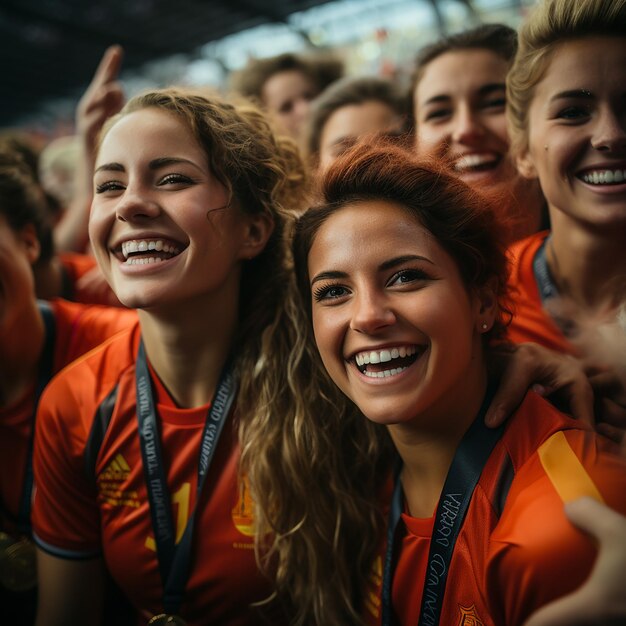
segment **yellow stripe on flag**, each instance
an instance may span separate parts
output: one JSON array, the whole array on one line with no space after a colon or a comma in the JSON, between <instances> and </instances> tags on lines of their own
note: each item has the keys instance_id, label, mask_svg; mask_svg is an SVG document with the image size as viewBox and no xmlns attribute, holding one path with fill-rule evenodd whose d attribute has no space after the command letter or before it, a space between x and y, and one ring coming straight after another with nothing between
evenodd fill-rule
<instances>
[{"instance_id":1,"label":"yellow stripe on flag","mask_svg":"<svg viewBox=\"0 0 626 626\"><path fill-rule=\"evenodd\" d=\"M538 454L545 471L563 502L568 502L583 496L589 496L600 502L604 502L603 498L589 475L570 446L563 432L559 431L552 436L539 447Z\"/></svg>"}]
</instances>

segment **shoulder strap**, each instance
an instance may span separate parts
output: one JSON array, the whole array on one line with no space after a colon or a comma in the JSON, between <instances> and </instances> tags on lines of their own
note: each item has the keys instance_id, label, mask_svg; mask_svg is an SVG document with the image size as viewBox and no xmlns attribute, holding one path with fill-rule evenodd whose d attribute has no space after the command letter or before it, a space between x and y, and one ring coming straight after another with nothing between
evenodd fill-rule
<instances>
[{"instance_id":1,"label":"shoulder strap","mask_svg":"<svg viewBox=\"0 0 626 626\"><path fill-rule=\"evenodd\" d=\"M96 412L85 448L84 455L84 463L85 475L90 482L95 482L96 476L96 464L103 440L106 434L113 412L116 403L118 392L118 386L116 385L100 404L96 410Z\"/></svg>"}]
</instances>

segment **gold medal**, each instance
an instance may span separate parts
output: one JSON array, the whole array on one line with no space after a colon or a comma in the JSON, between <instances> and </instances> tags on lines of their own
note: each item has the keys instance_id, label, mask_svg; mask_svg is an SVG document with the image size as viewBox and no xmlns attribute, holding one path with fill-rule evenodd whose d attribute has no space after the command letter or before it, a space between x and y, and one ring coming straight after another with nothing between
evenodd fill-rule
<instances>
[{"instance_id":1,"label":"gold medal","mask_svg":"<svg viewBox=\"0 0 626 626\"><path fill-rule=\"evenodd\" d=\"M17 592L27 591L35 587L37 582L36 567L36 552L33 543L27 539L24 538L5 547L0 554L0 582L6 589Z\"/></svg>"},{"instance_id":2,"label":"gold medal","mask_svg":"<svg viewBox=\"0 0 626 626\"><path fill-rule=\"evenodd\" d=\"M169 615L164 613L152 617L148 623L148 626L158 626L167 624L171 626L186 626L186 622L181 617L174 615Z\"/></svg>"}]
</instances>

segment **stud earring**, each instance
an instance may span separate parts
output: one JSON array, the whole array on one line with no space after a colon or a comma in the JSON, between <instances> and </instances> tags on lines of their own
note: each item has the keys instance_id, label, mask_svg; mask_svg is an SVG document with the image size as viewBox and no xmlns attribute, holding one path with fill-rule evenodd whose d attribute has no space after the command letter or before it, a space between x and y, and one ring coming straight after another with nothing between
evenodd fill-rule
<instances>
[{"instance_id":1,"label":"stud earring","mask_svg":"<svg viewBox=\"0 0 626 626\"><path fill-rule=\"evenodd\" d=\"M489 326L485 323L483 323L481 327L483 331L486 331L488 327Z\"/></svg>"}]
</instances>

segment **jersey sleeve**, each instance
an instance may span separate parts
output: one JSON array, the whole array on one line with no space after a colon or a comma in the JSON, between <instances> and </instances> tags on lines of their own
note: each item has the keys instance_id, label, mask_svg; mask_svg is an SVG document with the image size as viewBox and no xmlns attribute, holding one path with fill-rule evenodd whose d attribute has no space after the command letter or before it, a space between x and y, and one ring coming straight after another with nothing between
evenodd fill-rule
<instances>
[{"instance_id":1,"label":"jersey sleeve","mask_svg":"<svg viewBox=\"0 0 626 626\"><path fill-rule=\"evenodd\" d=\"M40 548L57 557L81 559L94 558L100 554L100 525L95 484L88 479L84 466L84 451L94 410L77 391L90 387L89 368L74 367L69 369L53 380L42 396L37 414L33 465L35 481L32 509L32 523L34 540Z\"/></svg>"},{"instance_id":2,"label":"jersey sleeve","mask_svg":"<svg viewBox=\"0 0 626 626\"><path fill-rule=\"evenodd\" d=\"M580 586L589 575L596 555L596 548L591 538L573 526L565 516L563 504L586 495L598 499L621 513L626 513L626 462L611 451L610 443L591 432L582 430L557 431L548 438L516 474L501 519L492 535L486 577L486 588L496 622L512 626L521 625L537 609L555 599L571 592Z\"/></svg>"}]
</instances>

